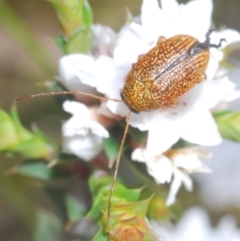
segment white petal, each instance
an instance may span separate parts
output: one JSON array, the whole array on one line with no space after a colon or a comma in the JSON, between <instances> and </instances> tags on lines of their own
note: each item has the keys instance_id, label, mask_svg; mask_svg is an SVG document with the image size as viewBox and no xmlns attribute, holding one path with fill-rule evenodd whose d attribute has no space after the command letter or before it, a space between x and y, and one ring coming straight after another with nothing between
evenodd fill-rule
<instances>
[{"instance_id":1,"label":"white petal","mask_svg":"<svg viewBox=\"0 0 240 241\"><path fill-rule=\"evenodd\" d=\"M188 116L181 120L181 124L182 130L181 137L187 141L196 144L209 146L214 145L221 143L222 139L219 133L218 128L212 116L209 111L205 110L195 110L192 114Z\"/></svg>"},{"instance_id":2,"label":"white petal","mask_svg":"<svg viewBox=\"0 0 240 241\"><path fill-rule=\"evenodd\" d=\"M63 103L63 107L64 111L65 111L73 115L78 115L83 117L83 119L88 119L90 118L90 114L87 106L79 102L74 101L70 101L68 100Z\"/></svg>"},{"instance_id":3,"label":"white petal","mask_svg":"<svg viewBox=\"0 0 240 241\"><path fill-rule=\"evenodd\" d=\"M207 81L207 83L203 85L203 90L202 92L200 101L197 103L196 108L198 108L198 104L200 106L204 106L210 109L217 105L220 101L222 101L233 92L235 85L230 81L229 80L227 76L217 80Z\"/></svg>"},{"instance_id":4,"label":"white petal","mask_svg":"<svg viewBox=\"0 0 240 241\"><path fill-rule=\"evenodd\" d=\"M107 56L100 56L95 62L93 66L92 66L95 78L96 78L95 86L100 93L106 94L110 92L111 83L113 82L115 78L116 68L114 64L113 59ZM87 81L86 84L88 84Z\"/></svg>"},{"instance_id":5,"label":"white petal","mask_svg":"<svg viewBox=\"0 0 240 241\"><path fill-rule=\"evenodd\" d=\"M104 138L108 138L109 137L109 133L102 125L97 122L93 121L92 120L89 124L89 127L92 132L92 133L96 135Z\"/></svg>"},{"instance_id":6,"label":"white petal","mask_svg":"<svg viewBox=\"0 0 240 241\"><path fill-rule=\"evenodd\" d=\"M189 192L193 190L193 185L192 180L187 174L183 173L181 174L183 174L182 181L187 191L189 191Z\"/></svg>"},{"instance_id":7,"label":"white petal","mask_svg":"<svg viewBox=\"0 0 240 241\"><path fill-rule=\"evenodd\" d=\"M166 201L166 205L168 206L172 205L175 201L176 197L176 195L182 183L182 176L180 172L175 173L177 172L174 169L174 175L173 180L171 184L170 189L167 200Z\"/></svg>"},{"instance_id":8,"label":"white petal","mask_svg":"<svg viewBox=\"0 0 240 241\"><path fill-rule=\"evenodd\" d=\"M211 49L210 52L210 57L207 68L205 72L207 79L207 81L212 81L214 77L219 66L219 62L217 62L221 60L223 56L221 52L220 51L215 49Z\"/></svg>"},{"instance_id":9,"label":"white petal","mask_svg":"<svg viewBox=\"0 0 240 241\"><path fill-rule=\"evenodd\" d=\"M137 61L137 57L141 54L146 53L149 49L147 44L139 35L136 31L135 29L141 29L141 26L134 23L131 24L127 26L126 26L121 30L119 39L116 47L114 50L114 62L117 67L128 67L129 71L130 71L132 64L133 63Z\"/></svg>"},{"instance_id":10,"label":"white petal","mask_svg":"<svg viewBox=\"0 0 240 241\"><path fill-rule=\"evenodd\" d=\"M161 155L156 157L150 161L147 162L147 169L149 174L154 177L155 181L158 183L165 183L165 182L169 183L171 180L173 169L172 164L169 160L168 158L163 155Z\"/></svg>"},{"instance_id":11,"label":"white petal","mask_svg":"<svg viewBox=\"0 0 240 241\"><path fill-rule=\"evenodd\" d=\"M226 42L223 42L223 47L227 45L232 44L232 43L240 41L240 33L238 31L231 29L223 29L225 30L218 31L214 31L211 35L212 42L216 42L216 43L220 40L218 39L225 38L226 40Z\"/></svg>"},{"instance_id":12,"label":"white petal","mask_svg":"<svg viewBox=\"0 0 240 241\"><path fill-rule=\"evenodd\" d=\"M83 91L88 90L86 86L81 84L83 80L85 82L83 83L89 82L93 87L94 77L92 73L92 67L94 63L94 59L93 56L86 55L82 54L70 54L72 55L67 55L61 58L59 62L59 70L60 80L63 84L65 86L69 89L72 90L79 90Z\"/></svg>"},{"instance_id":13,"label":"white petal","mask_svg":"<svg viewBox=\"0 0 240 241\"><path fill-rule=\"evenodd\" d=\"M138 148L133 151L132 156L132 160L146 163L148 172L151 176L153 176L155 180L157 183L161 183L170 182L172 175L172 169L173 171L172 164L168 158L163 155L161 155L153 157L150 156L146 149L142 148Z\"/></svg>"},{"instance_id":14,"label":"white petal","mask_svg":"<svg viewBox=\"0 0 240 241\"><path fill-rule=\"evenodd\" d=\"M81 55L81 58L77 59L73 64L74 68L75 68L75 72L77 76L83 84L90 85L88 86L96 87L96 78L94 70L95 64L95 59L93 56L85 55Z\"/></svg>"},{"instance_id":15,"label":"white petal","mask_svg":"<svg viewBox=\"0 0 240 241\"><path fill-rule=\"evenodd\" d=\"M93 58L86 55L80 54L70 54L72 55L67 55L60 58L59 63L59 72L60 78L66 80L71 79L76 77L76 62L81 61L79 62L84 62L85 60L90 58L93 62Z\"/></svg>"},{"instance_id":16,"label":"white petal","mask_svg":"<svg viewBox=\"0 0 240 241\"><path fill-rule=\"evenodd\" d=\"M178 224L178 229L181 233L182 240L193 241L201 241L205 240L205 241L210 239L211 240L219 241L222 239L214 239L212 238L212 234L211 225L207 213L204 209L195 207L196 208L192 208L185 213L181 220Z\"/></svg>"},{"instance_id":17,"label":"white petal","mask_svg":"<svg viewBox=\"0 0 240 241\"><path fill-rule=\"evenodd\" d=\"M126 116L129 112L129 110L126 105L122 102L123 103L119 102L121 103L110 101L108 101L106 105L111 111L112 113L122 116Z\"/></svg>"},{"instance_id":18,"label":"white petal","mask_svg":"<svg viewBox=\"0 0 240 241\"><path fill-rule=\"evenodd\" d=\"M64 138L63 141L63 149L62 151L66 153L73 154L87 161L93 159L101 151L103 146L103 142L102 138L93 134L90 134L86 136L79 136Z\"/></svg>"},{"instance_id":19,"label":"white petal","mask_svg":"<svg viewBox=\"0 0 240 241\"><path fill-rule=\"evenodd\" d=\"M145 131L150 129L152 120L155 119L156 115L156 111L152 111L154 112L141 112L137 114L132 113L131 115L130 124L132 126L141 130L141 131Z\"/></svg>"},{"instance_id":20,"label":"white petal","mask_svg":"<svg viewBox=\"0 0 240 241\"><path fill-rule=\"evenodd\" d=\"M179 122L175 121L174 116L172 119L167 117L163 115L160 116L154 120L154 123L151 123L151 127L150 127L148 136L147 145L147 150L150 154L151 156L155 156L160 154L167 150L168 149L179 140L180 136L180 132L178 123Z\"/></svg>"},{"instance_id":21,"label":"white petal","mask_svg":"<svg viewBox=\"0 0 240 241\"><path fill-rule=\"evenodd\" d=\"M176 149L172 150L168 155L168 156L173 163L173 165L179 169L182 169L188 173L198 172L202 172L209 173L210 169L202 164L202 159L210 158L212 156L210 151L204 148L196 146L197 147L188 147Z\"/></svg>"},{"instance_id":22,"label":"white petal","mask_svg":"<svg viewBox=\"0 0 240 241\"><path fill-rule=\"evenodd\" d=\"M179 155L175 158L170 160L174 160L174 163L177 168L182 168L190 172L200 169L202 167L202 163L198 158L196 155Z\"/></svg>"},{"instance_id":23,"label":"white petal","mask_svg":"<svg viewBox=\"0 0 240 241\"><path fill-rule=\"evenodd\" d=\"M146 150L147 149L140 148L135 149L132 153L131 158L133 161L146 162L150 160L150 158Z\"/></svg>"},{"instance_id":24,"label":"white petal","mask_svg":"<svg viewBox=\"0 0 240 241\"><path fill-rule=\"evenodd\" d=\"M86 135L89 133L89 123L85 121L82 122L81 118L73 117L71 117L71 118L63 123L62 128L62 133L64 137L69 137L79 135L85 136Z\"/></svg>"},{"instance_id":25,"label":"white petal","mask_svg":"<svg viewBox=\"0 0 240 241\"><path fill-rule=\"evenodd\" d=\"M106 102L102 102L98 111L99 113L108 117L111 119L115 119L116 117L116 115L108 108L106 104L108 103Z\"/></svg>"},{"instance_id":26,"label":"white petal","mask_svg":"<svg viewBox=\"0 0 240 241\"><path fill-rule=\"evenodd\" d=\"M211 23L211 18L213 6L211 0L207 0L201 1L196 0L194 1L190 1L186 4L184 5L180 5L180 7L181 15L179 16L178 27L180 27L181 33L183 34L187 34L191 35L195 37L201 41L205 41L205 35L209 28ZM191 21L191 24L189 24L189 21ZM195 27L198 26L197 28Z\"/></svg>"},{"instance_id":27,"label":"white petal","mask_svg":"<svg viewBox=\"0 0 240 241\"><path fill-rule=\"evenodd\" d=\"M164 12L165 12L170 15L171 14L179 12L179 5L176 0L162 0L161 2L161 6Z\"/></svg>"},{"instance_id":28,"label":"white petal","mask_svg":"<svg viewBox=\"0 0 240 241\"><path fill-rule=\"evenodd\" d=\"M173 180L171 184L170 189L167 200L166 199L166 204L167 206L172 205L175 201L176 195L182 183L183 183L188 191L191 191L192 189L192 180L188 177L189 176L176 168L174 168L173 171L173 176L174 174Z\"/></svg>"},{"instance_id":29,"label":"white petal","mask_svg":"<svg viewBox=\"0 0 240 241\"><path fill-rule=\"evenodd\" d=\"M161 9L159 9L159 6L157 1L151 0L144 0L142 5L141 12L141 21L145 31L144 35L153 41L153 40L156 41L159 33L161 30L156 31L156 24L159 23L163 23L164 19L165 16L163 15ZM162 24L160 24L159 26L161 29ZM161 33L164 34L166 33Z\"/></svg>"}]
</instances>

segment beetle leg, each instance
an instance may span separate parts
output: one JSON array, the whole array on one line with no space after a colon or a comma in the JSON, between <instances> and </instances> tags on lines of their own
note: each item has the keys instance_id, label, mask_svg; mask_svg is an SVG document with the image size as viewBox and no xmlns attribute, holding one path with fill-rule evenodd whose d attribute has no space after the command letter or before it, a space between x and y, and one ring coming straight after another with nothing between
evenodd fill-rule
<instances>
[{"instance_id":1,"label":"beetle leg","mask_svg":"<svg viewBox=\"0 0 240 241\"><path fill-rule=\"evenodd\" d=\"M206 81L207 80L207 76L206 73L204 73L201 78L200 82Z\"/></svg>"},{"instance_id":2,"label":"beetle leg","mask_svg":"<svg viewBox=\"0 0 240 241\"><path fill-rule=\"evenodd\" d=\"M176 101L178 100L174 100L169 104L168 108L170 108L178 106L180 104Z\"/></svg>"},{"instance_id":3,"label":"beetle leg","mask_svg":"<svg viewBox=\"0 0 240 241\"><path fill-rule=\"evenodd\" d=\"M163 36L161 36L158 38L157 45L158 45L163 42L166 41L167 38Z\"/></svg>"},{"instance_id":4,"label":"beetle leg","mask_svg":"<svg viewBox=\"0 0 240 241\"><path fill-rule=\"evenodd\" d=\"M160 112L162 112L169 109L170 108L172 108L177 106L180 104L175 100L171 102L170 102L166 105L161 106L159 109Z\"/></svg>"},{"instance_id":5,"label":"beetle leg","mask_svg":"<svg viewBox=\"0 0 240 241\"><path fill-rule=\"evenodd\" d=\"M200 81L197 83L199 83L203 82L207 80L207 76L205 72L201 77Z\"/></svg>"},{"instance_id":6,"label":"beetle leg","mask_svg":"<svg viewBox=\"0 0 240 241\"><path fill-rule=\"evenodd\" d=\"M142 57L146 54L140 54L139 56L138 54L137 60L141 59L141 57Z\"/></svg>"}]
</instances>

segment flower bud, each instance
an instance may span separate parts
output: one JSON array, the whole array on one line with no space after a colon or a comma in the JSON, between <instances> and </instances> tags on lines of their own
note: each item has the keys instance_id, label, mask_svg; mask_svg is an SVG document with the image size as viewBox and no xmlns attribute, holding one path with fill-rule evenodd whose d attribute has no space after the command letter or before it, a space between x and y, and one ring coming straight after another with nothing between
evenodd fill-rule
<instances>
[{"instance_id":1,"label":"flower bud","mask_svg":"<svg viewBox=\"0 0 240 241\"><path fill-rule=\"evenodd\" d=\"M85 0L46 0L50 2L51 2L55 10L59 20L62 28L66 36L69 37L71 36L79 30L84 27L89 27L92 23L92 13L89 5L87 1Z\"/></svg>"},{"instance_id":2,"label":"flower bud","mask_svg":"<svg viewBox=\"0 0 240 241\"><path fill-rule=\"evenodd\" d=\"M0 151L5 152L10 152L17 153L21 155L26 158L37 158L52 159L55 155L56 150L54 144L45 136L41 132L35 128L34 133L30 132L22 126L18 117L15 107L13 107L10 116L4 111L0 109Z\"/></svg>"}]
</instances>

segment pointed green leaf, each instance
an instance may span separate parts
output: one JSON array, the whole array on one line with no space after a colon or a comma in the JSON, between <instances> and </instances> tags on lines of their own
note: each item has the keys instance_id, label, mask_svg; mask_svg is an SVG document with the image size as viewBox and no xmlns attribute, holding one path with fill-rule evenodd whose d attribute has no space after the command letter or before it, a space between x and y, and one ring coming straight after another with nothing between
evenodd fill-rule
<instances>
[{"instance_id":1,"label":"pointed green leaf","mask_svg":"<svg viewBox=\"0 0 240 241\"><path fill-rule=\"evenodd\" d=\"M86 28L82 29L77 32L68 39L66 43L66 51L68 54L75 53L89 53L90 50L92 45L93 38L93 34L90 28Z\"/></svg>"},{"instance_id":2,"label":"pointed green leaf","mask_svg":"<svg viewBox=\"0 0 240 241\"><path fill-rule=\"evenodd\" d=\"M230 112L232 111L223 111L219 112L213 114L214 118L218 126L218 128L222 136L223 137L227 139L234 140L232 141L240 142L240 111Z\"/></svg>"},{"instance_id":3,"label":"pointed green leaf","mask_svg":"<svg viewBox=\"0 0 240 241\"><path fill-rule=\"evenodd\" d=\"M83 23L84 21L85 26L90 27L92 25L93 21L93 16L91 8L87 0L84 0L83 5L82 13L83 19Z\"/></svg>"},{"instance_id":4,"label":"pointed green leaf","mask_svg":"<svg viewBox=\"0 0 240 241\"><path fill-rule=\"evenodd\" d=\"M76 32L85 28L86 27L90 27L93 21L92 18L92 12L90 6L87 1L88 0L79 0L75 1L69 0L49 0L47 1L51 2L55 10L58 17L60 23L64 32L67 37L72 37Z\"/></svg>"},{"instance_id":5,"label":"pointed green leaf","mask_svg":"<svg viewBox=\"0 0 240 241\"><path fill-rule=\"evenodd\" d=\"M92 240L93 241L108 241L109 239L107 233L101 228L98 232L94 237Z\"/></svg>"},{"instance_id":6,"label":"pointed green leaf","mask_svg":"<svg viewBox=\"0 0 240 241\"><path fill-rule=\"evenodd\" d=\"M43 158L47 160L52 160L56 157L57 149L56 145L45 135L36 127L34 129L34 134L32 137L25 141L20 143L16 149L17 151L27 158Z\"/></svg>"},{"instance_id":7,"label":"pointed green leaf","mask_svg":"<svg viewBox=\"0 0 240 241\"><path fill-rule=\"evenodd\" d=\"M12 120L16 130L16 135L17 133L20 142L28 139L32 138L33 134L24 127L23 126L21 123L17 113L16 106L17 105L13 105L13 107L11 109L11 114Z\"/></svg>"},{"instance_id":8,"label":"pointed green leaf","mask_svg":"<svg viewBox=\"0 0 240 241\"><path fill-rule=\"evenodd\" d=\"M40 179L46 180L52 178L53 174L53 170L52 169L47 167L46 162L39 161L35 162L36 161L31 161L29 162L25 162L20 165L16 167L11 171L14 173L18 173L27 176Z\"/></svg>"},{"instance_id":9,"label":"pointed green leaf","mask_svg":"<svg viewBox=\"0 0 240 241\"><path fill-rule=\"evenodd\" d=\"M0 109L0 151L7 151L10 149L14 146L18 144L19 140L19 139L16 133L16 129L13 122L12 121L11 117L4 111Z\"/></svg>"},{"instance_id":10,"label":"pointed green leaf","mask_svg":"<svg viewBox=\"0 0 240 241\"><path fill-rule=\"evenodd\" d=\"M74 32L83 26L82 13L82 1L73 1L75 2L69 1L53 0L49 0L47 1L51 2L53 6L58 17L58 19L64 32L67 37L71 36Z\"/></svg>"},{"instance_id":11,"label":"pointed green leaf","mask_svg":"<svg viewBox=\"0 0 240 241\"><path fill-rule=\"evenodd\" d=\"M68 172L61 168L57 166L51 167L48 166L46 162L42 161L36 161L30 160L32 161L27 161L15 167L11 170L11 173L16 173L34 178L45 180L47 180L59 177L63 177L69 174L68 173Z\"/></svg>"},{"instance_id":12,"label":"pointed green leaf","mask_svg":"<svg viewBox=\"0 0 240 241\"><path fill-rule=\"evenodd\" d=\"M106 210L108 205L108 201L110 193L110 188L112 181L112 177L107 176L105 175L99 176L96 178L93 174L90 178L89 183L90 189L94 195L94 199L92 207L88 214L91 218L95 219L99 219L99 218L102 214L102 212ZM113 205L121 203L121 204L130 202L134 202L138 200L140 196L142 189L129 189L127 188L117 180L115 184L114 192L113 193L111 203Z\"/></svg>"}]
</instances>

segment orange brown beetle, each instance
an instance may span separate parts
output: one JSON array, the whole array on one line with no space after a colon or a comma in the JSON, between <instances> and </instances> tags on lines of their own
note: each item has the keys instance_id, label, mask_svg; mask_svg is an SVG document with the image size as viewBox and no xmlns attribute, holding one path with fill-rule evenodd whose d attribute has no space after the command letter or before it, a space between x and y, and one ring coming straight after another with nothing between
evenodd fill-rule
<instances>
[{"instance_id":1,"label":"orange brown beetle","mask_svg":"<svg viewBox=\"0 0 240 241\"><path fill-rule=\"evenodd\" d=\"M160 37L156 46L146 54L141 56L135 64L134 63L131 70L127 76L126 81L121 94L123 100L130 110L135 113L154 110L162 108L168 108L176 105L179 97L192 88L196 84L202 81L205 77L205 71L208 65L210 53L208 48L212 47L219 48L225 39L221 39L218 45L210 43L210 35L212 31L211 29L206 35L206 40L202 43L192 36L186 35L177 35L167 39Z\"/></svg>"},{"instance_id":2,"label":"orange brown beetle","mask_svg":"<svg viewBox=\"0 0 240 241\"><path fill-rule=\"evenodd\" d=\"M121 96L122 100L112 99L105 97L101 97L90 94L77 91L67 91L43 93L23 97L16 100L19 101L35 97L68 94L80 94L89 96L101 100L110 100L118 102L123 101L128 107L130 111L126 118L126 125L119 150L115 166L115 169L108 202L108 216L110 216L111 199L115 184L123 146L127 134L131 112L137 113L155 110L163 108L169 108L177 104L177 99L197 84L206 78L205 71L208 65L210 53L209 52L209 48L219 48L225 39L220 39L219 44L210 44L210 37L212 30L209 30L206 35L206 40L202 43L192 36L186 35L177 35L167 39L160 37L156 46L147 53L139 57L137 63L133 64L132 68L126 78L126 81L121 92Z\"/></svg>"}]
</instances>

